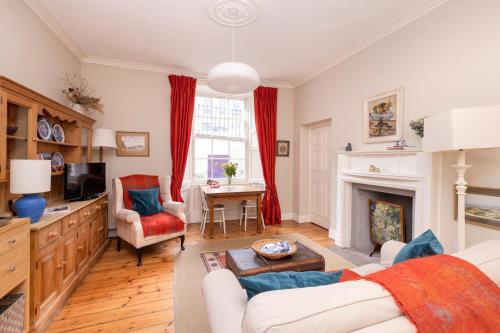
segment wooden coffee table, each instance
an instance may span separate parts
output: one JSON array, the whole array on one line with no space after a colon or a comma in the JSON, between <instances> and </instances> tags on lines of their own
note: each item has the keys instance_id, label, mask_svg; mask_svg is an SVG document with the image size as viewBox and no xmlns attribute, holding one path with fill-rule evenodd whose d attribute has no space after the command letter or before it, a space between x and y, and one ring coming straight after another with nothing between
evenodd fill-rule
<instances>
[{"instance_id":1,"label":"wooden coffee table","mask_svg":"<svg viewBox=\"0 0 500 333\"><path fill-rule=\"evenodd\" d=\"M267 259L255 253L252 248L230 249L226 250L226 267L230 270L238 277L244 277L269 272L296 271L296 272L309 271L324 271L325 267L325 260L323 256L317 253L296 240L297 252L293 255L277 260L273 260Z\"/></svg>"}]
</instances>

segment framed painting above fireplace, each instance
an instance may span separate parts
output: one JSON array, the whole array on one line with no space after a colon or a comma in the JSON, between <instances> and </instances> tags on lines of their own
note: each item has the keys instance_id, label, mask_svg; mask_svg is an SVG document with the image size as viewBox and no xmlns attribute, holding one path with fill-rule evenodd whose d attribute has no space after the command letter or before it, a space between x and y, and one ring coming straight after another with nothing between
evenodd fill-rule
<instances>
[{"instance_id":1,"label":"framed painting above fireplace","mask_svg":"<svg viewBox=\"0 0 500 333\"><path fill-rule=\"evenodd\" d=\"M370 234L372 242L378 245L382 245L389 240L395 240L405 242L404 217L404 210L403 205L396 204L384 201L369 199Z\"/></svg>"}]
</instances>

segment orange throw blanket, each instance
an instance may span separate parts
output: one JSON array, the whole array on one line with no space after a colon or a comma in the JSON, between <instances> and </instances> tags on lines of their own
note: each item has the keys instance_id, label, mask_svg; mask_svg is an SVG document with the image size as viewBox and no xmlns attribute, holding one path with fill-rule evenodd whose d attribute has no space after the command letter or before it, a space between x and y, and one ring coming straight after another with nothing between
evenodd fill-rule
<instances>
[{"instance_id":1,"label":"orange throw blanket","mask_svg":"<svg viewBox=\"0 0 500 333\"><path fill-rule=\"evenodd\" d=\"M500 288L475 266L468 262L449 255L436 255L429 257L409 260L398 264L392 267L363 277L364 279L378 283L390 291L405 316L416 326L418 333L443 332L463 333L500 332Z\"/></svg>"}]
</instances>

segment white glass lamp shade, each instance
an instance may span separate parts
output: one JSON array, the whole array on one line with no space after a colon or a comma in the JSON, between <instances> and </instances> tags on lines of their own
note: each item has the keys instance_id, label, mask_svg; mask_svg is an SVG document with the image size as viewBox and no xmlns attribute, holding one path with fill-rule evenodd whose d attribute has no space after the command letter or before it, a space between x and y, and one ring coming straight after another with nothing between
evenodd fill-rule
<instances>
[{"instance_id":1,"label":"white glass lamp shade","mask_svg":"<svg viewBox=\"0 0 500 333\"><path fill-rule=\"evenodd\" d=\"M92 146L94 147L113 148L117 149L115 135L113 131L109 129L101 128L97 128L93 130L92 141Z\"/></svg>"},{"instance_id":2,"label":"white glass lamp shade","mask_svg":"<svg viewBox=\"0 0 500 333\"><path fill-rule=\"evenodd\" d=\"M214 66L209 72L207 78L207 83L210 88L218 92L230 94L238 94L250 92L257 88L260 82L258 74L252 67L243 63L235 62L226 62Z\"/></svg>"},{"instance_id":3,"label":"white glass lamp shade","mask_svg":"<svg viewBox=\"0 0 500 333\"><path fill-rule=\"evenodd\" d=\"M500 147L500 136L498 126L500 123L500 106L488 106L484 107L459 108L447 110L425 118L424 123L424 128L423 151L428 152L453 151L460 150L493 148Z\"/></svg>"},{"instance_id":4,"label":"white glass lamp shade","mask_svg":"<svg viewBox=\"0 0 500 333\"><path fill-rule=\"evenodd\" d=\"M14 194L33 194L51 191L51 160L10 160L10 192Z\"/></svg>"}]
</instances>

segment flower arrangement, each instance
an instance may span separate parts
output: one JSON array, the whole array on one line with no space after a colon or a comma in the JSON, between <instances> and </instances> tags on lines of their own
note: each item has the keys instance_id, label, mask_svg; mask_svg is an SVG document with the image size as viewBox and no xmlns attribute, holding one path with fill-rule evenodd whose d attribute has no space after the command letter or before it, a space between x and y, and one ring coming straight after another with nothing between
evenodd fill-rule
<instances>
[{"instance_id":1,"label":"flower arrangement","mask_svg":"<svg viewBox=\"0 0 500 333\"><path fill-rule=\"evenodd\" d=\"M101 112L103 112L103 104L99 103L101 99L93 96L94 92L90 86L87 80L83 78L78 74L66 74L66 76L63 80L69 87L61 92L65 94L69 101L74 104L81 105L87 112L94 110Z\"/></svg>"},{"instance_id":2,"label":"flower arrangement","mask_svg":"<svg viewBox=\"0 0 500 333\"><path fill-rule=\"evenodd\" d=\"M415 131L418 136L423 137L424 135L424 118L420 118L420 119L413 120L409 122L410 128L411 128Z\"/></svg>"},{"instance_id":3,"label":"flower arrangement","mask_svg":"<svg viewBox=\"0 0 500 333\"><path fill-rule=\"evenodd\" d=\"M232 178L236 175L238 164L236 163L228 162L221 165L224 171L224 173L228 179L228 186L231 186Z\"/></svg>"}]
</instances>

